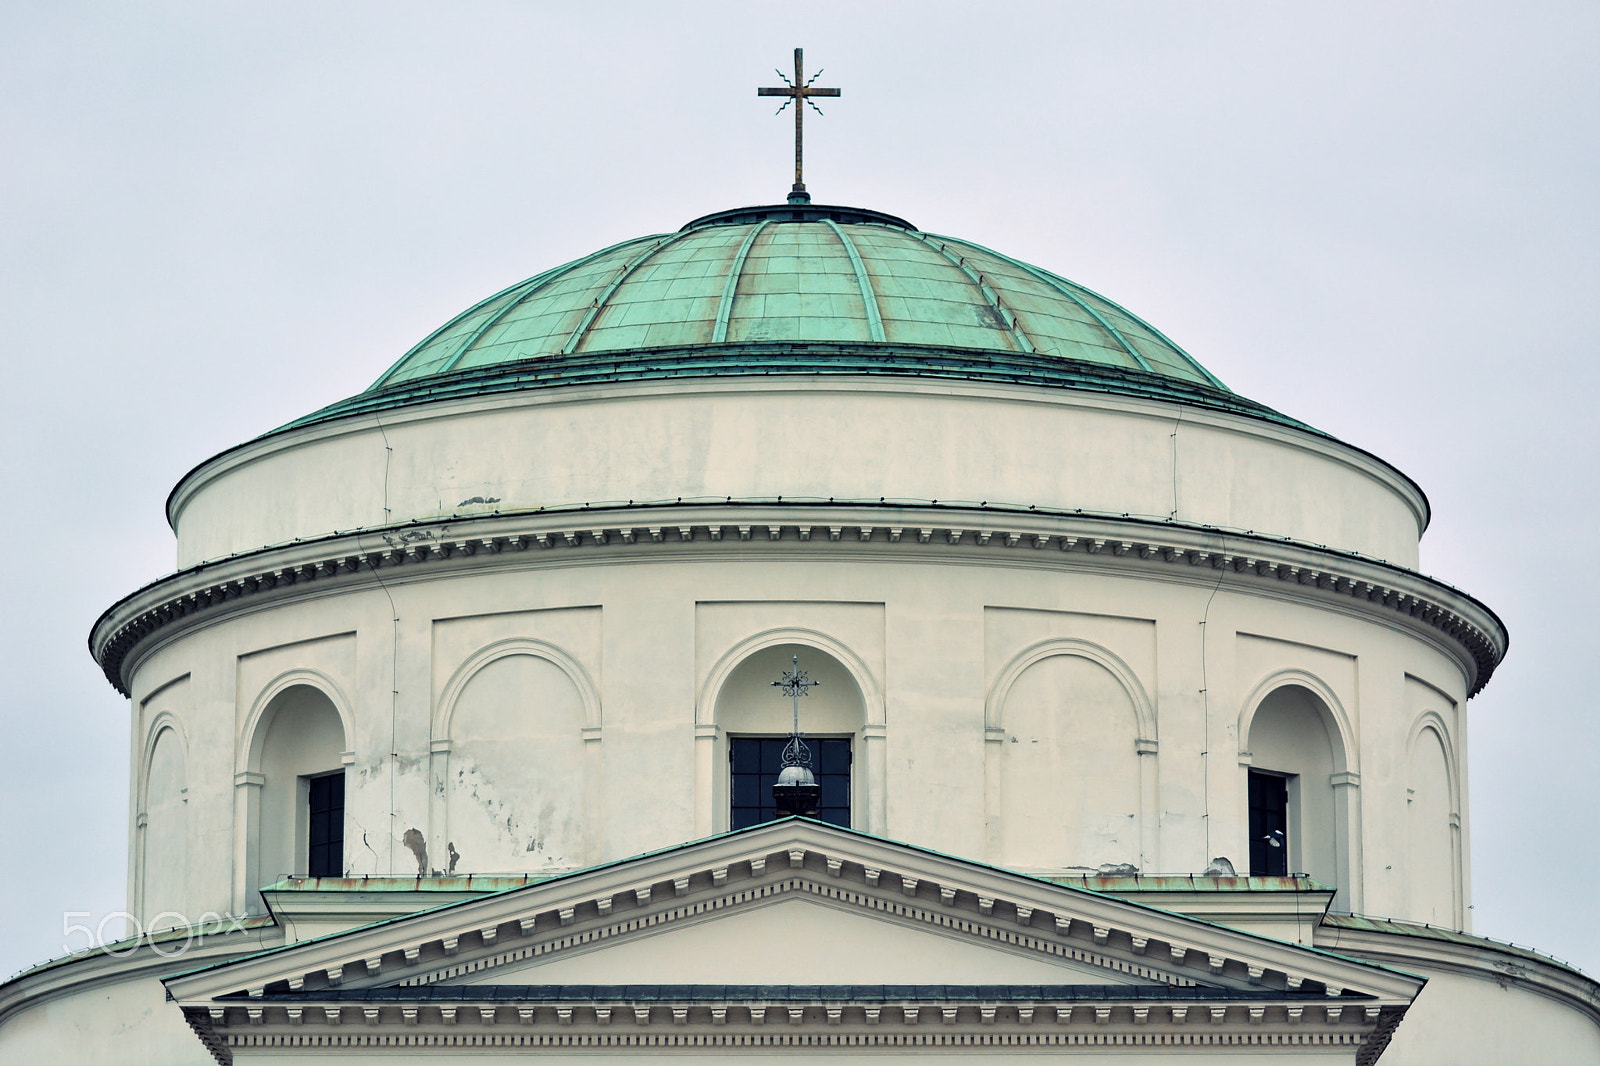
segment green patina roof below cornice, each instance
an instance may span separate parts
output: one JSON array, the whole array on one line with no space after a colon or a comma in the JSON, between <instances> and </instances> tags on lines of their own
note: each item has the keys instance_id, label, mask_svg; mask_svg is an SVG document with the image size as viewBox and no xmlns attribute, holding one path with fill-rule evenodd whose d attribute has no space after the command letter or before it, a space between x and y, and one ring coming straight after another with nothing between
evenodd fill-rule
<instances>
[{"instance_id":1,"label":"green patina roof below cornice","mask_svg":"<svg viewBox=\"0 0 1600 1066\"><path fill-rule=\"evenodd\" d=\"M364 392L291 423L296 426L406 405L511 390L628 380L782 374L911 376L1086 389L1183 403L1308 427L1233 393L1161 333L1118 305L1062 277L966 241L921 232L901 218L869 210L821 205L776 205L729 210L695 219L678 231L626 241L536 275L471 307L426 337Z\"/></svg>"},{"instance_id":2,"label":"green patina roof below cornice","mask_svg":"<svg viewBox=\"0 0 1600 1066\"><path fill-rule=\"evenodd\" d=\"M1170 402L1271 421L1326 436L1321 432L1261 404L1228 391L1153 373L1057 357L943 347L858 343L770 343L726 344L538 357L505 364L433 374L361 393L330 405L281 428L287 429L412 405L525 390L634 381L788 375L815 376L876 376L1065 388Z\"/></svg>"}]
</instances>

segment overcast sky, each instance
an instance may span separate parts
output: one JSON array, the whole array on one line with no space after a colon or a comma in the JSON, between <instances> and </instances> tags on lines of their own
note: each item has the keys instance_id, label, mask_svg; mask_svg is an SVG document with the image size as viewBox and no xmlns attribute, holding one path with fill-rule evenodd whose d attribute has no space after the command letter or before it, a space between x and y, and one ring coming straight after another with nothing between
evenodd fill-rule
<instances>
[{"instance_id":1,"label":"overcast sky","mask_svg":"<svg viewBox=\"0 0 1600 1066\"><path fill-rule=\"evenodd\" d=\"M1510 626L1512 653L1487 690L1469 705L1473 922L1477 932L1537 947L1600 974L1600 927L1592 913L1600 862L1595 626L1600 282L1597 226L1600 4L968 3L957 4L25 3L6 0L0 25L0 319L4 332L4 497L11 509L1 630L0 976L63 951L62 911L116 912L126 895L128 711L84 650L99 611L173 565L163 498L183 472L215 452L363 388L422 335L471 302L537 271L625 238L669 230L706 211L781 198L789 182L791 124L753 94L800 44L844 95L808 126L808 183L819 200L875 207L1051 268L1107 294L1153 322L1235 389L1389 459L1426 488L1436 517L1423 543L1424 570L1485 600Z\"/></svg>"}]
</instances>

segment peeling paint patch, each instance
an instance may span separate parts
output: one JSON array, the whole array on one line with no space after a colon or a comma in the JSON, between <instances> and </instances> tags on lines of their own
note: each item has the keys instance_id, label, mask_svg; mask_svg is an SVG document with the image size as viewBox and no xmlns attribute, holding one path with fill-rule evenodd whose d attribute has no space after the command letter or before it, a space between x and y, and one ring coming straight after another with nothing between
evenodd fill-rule
<instances>
[{"instance_id":1,"label":"peeling paint patch","mask_svg":"<svg viewBox=\"0 0 1600 1066\"><path fill-rule=\"evenodd\" d=\"M426 876L428 868L427 861L427 849L423 834L415 827L406 830L402 839L403 844L412 852L417 861L419 877Z\"/></svg>"}]
</instances>

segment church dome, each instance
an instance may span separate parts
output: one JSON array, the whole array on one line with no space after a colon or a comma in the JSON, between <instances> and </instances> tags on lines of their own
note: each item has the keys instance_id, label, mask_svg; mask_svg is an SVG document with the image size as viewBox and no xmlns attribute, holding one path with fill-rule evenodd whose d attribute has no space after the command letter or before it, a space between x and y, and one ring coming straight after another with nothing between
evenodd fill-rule
<instances>
[{"instance_id":1,"label":"church dome","mask_svg":"<svg viewBox=\"0 0 1600 1066\"><path fill-rule=\"evenodd\" d=\"M470 307L424 338L364 392L306 417L295 424L474 393L631 379L749 374L904 374L1092 389L1188 403L1298 425L1294 421L1234 393L1156 328L1115 303L1057 274L965 240L923 232L897 216L863 209L806 204L740 208L696 218L676 232L631 239L542 272Z\"/></svg>"},{"instance_id":2,"label":"church dome","mask_svg":"<svg viewBox=\"0 0 1600 1066\"><path fill-rule=\"evenodd\" d=\"M479 302L423 338L369 388L224 453L187 474L167 501L183 566L354 529L446 520L455 515L666 505L692 501L845 501L1088 513L1290 538L1412 566L1428 509L1420 488L1381 460L1231 391L1151 324L1062 276L967 241L930 234L893 215L859 208L790 204L739 208L696 218L672 233L638 237L548 270ZM377 461L386 466L369 480L342 479L336 491L309 491L308 470ZM1186 413L1182 448L1174 444L1177 411ZM1047 450L1019 449L1018 441L1049 441Z\"/></svg>"}]
</instances>

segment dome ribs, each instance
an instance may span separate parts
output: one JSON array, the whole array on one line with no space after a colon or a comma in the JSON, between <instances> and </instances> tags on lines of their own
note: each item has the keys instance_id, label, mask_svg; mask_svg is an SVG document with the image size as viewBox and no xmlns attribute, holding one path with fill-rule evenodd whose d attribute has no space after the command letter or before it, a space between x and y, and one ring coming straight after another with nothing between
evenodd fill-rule
<instances>
[{"instance_id":1,"label":"dome ribs","mask_svg":"<svg viewBox=\"0 0 1600 1066\"><path fill-rule=\"evenodd\" d=\"M1139 369L1153 373L1160 373L1127 339L1120 330L1071 289L1052 275L1031 265L985 249L987 253L1022 270L1066 297L1094 319L1096 323L1112 337L1128 356L1132 358Z\"/></svg>"},{"instance_id":2,"label":"dome ribs","mask_svg":"<svg viewBox=\"0 0 1600 1066\"><path fill-rule=\"evenodd\" d=\"M561 350L561 355L570 355L575 352L589 329L604 309L608 301L634 272L667 246L687 236L692 231L680 231L659 239L656 244L622 267L609 285L594 301Z\"/></svg>"},{"instance_id":3,"label":"dome ribs","mask_svg":"<svg viewBox=\"0 0 1600 1066\"><path fill-rule=\"evenodd\" d=\"M652 237L631 239L609 246L582 258L548 269L508 287L478 302L438 327L410 349L386 371L367 391L374 391L387 387L425 351L436 341L448 335L450 331L480 311L503 299L519 305L527 295L575 269L618 250ZM507 306L493 315L497 321L511 308ZM444 372L437 369L418 376Z\"/></svg>"},{"instance_id":4,"label":"dome ribs","mask_svg":"<svg viewBox=\"0 0 1600 1066\"><path fill-rule=\"evenodd\" d=\"M1202 376L1213 387L1227 391L1227 386L1200 363L1158 329L1114 302L1074 282L1062 279L1047 271L1042 271L1068 288L1091 296L1103 302L1134 321L1183 359L1185 363Z\"/></svg>"},{"instance_id":5,"label":"dome ribs","mask_svg":"<svg viewBox=\"0 0 1600 1066\"><path fill-rule=\"evenodd\" d=\"M1017 314L1003 305L998 294L986 281L984 277L978 274L967 265L964 258L953 255L943 241L936 242L921 232L911 234L929 247L933 248L965 275L986 299L995 312L1005 323L1022 351L1031 354L1037 350L1021 327Z\"/></svg>"},{"instance_id":6,"label":"dome ribs","mask_svg":"<svg viewBox=\"0 0 1600 1066\"><path fill-rule=\"evenodd\" d=\"M893 216L850 208L795 208L791 205L721 212L691 223L676 233L626 240L518 283L458 314L413 347L361 396L384 405L405 391L456 388L461 366L485 372L484 391L504 389L503 372L527 363L550 363L553 377L518 377L518 387L571 382L562 356L608 354L631 367L643 353L737 344L743 334L752 343L830 344L859 332L863 344L961 350L974 365L1012 354L1142 373L1178 385L1227 391L1221 382L1153 327L1118 305L1063 277L967 241L924 234ZM793 247L774 264L763 260L758 241L770 243L781 229ZM805 308L795 313L764 313L760 295L780 296ZM641 271L666 245L682 240L681 250L669 256L673 267ZM838 249L850 265L841 271L826 266ZM737 359L725 358L715 373L732 373ZM762 287L787 280L798 289Z\"/></svg>"},{"instance_id":7,"label":"dome ribs","mask_svg":"<svg viewBox=\"0 0 1600 1066\"><path fill-rule=\"evenodd\" d=\"M614 250L613 246L538 275L525 284L525 288L499 310L490 316L464 340L460 343L435 373L446 373L453 369L478 341L509 314L554 281L590 263Z\"/></svg>"},{"instance_id":8,"label":"dome ribs","mask_svg":"<svg viewBox=\"0 0 1600 1066\"><path fill-rule=\"evenodd\" d=\"M731 263L727 280L720 300L711 338L712 343L726 343L729 322L739 283L750 251L761 232L770 224L770 220L763 220L756 224L744 240Z\"/></svg>"},{"instance_id":9,"label":"dome ribs","mask_svg":"<svg viewBox=\"0 0 1600 1066\"><path fill-rule=\"evenodd\" d=\"M870 338L873 342L883 343L887 341L877 297L861 257L854 243L841 227L829 218L822 222L831 229L843 247L854 269L864 307Z\"/></svg>"}]
</instances>

